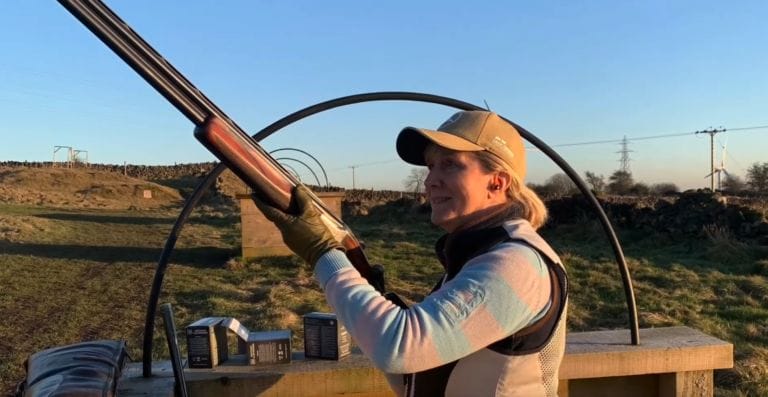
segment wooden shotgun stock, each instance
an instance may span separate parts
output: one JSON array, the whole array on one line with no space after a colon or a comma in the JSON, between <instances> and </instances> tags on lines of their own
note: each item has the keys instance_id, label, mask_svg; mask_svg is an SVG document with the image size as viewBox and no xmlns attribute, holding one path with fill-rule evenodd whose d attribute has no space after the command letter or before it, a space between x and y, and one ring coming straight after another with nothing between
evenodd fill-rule
<instances>
[{"instance_id":1,"label":"wooden shotgun stock","mask_svg":"<svg viewBox=\"0 0 768 397\"><path fill-rule=\"evenodd\" d=\"M192 122L196 126L195 137L249 186L256 195L279 208L288 210L293 189L299 182L233 121L136 33L110 9L99 0L58 0L62 5L99 38ZM321 212L323 220L346 250L346 255L358 271L378 290L383 293L383 278L380 267L372 268L363 252L360 242L343 222L326 209L318 198L313 195L313 200Z\"/></svg>"}]
</instances>

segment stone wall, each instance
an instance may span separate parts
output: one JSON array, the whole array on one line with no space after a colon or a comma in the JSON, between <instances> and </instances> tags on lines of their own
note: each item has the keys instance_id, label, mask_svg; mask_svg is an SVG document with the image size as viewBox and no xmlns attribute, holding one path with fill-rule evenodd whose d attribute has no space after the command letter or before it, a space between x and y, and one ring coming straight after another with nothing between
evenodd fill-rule
<instances>
[{"instance_id":1,"label":"stone wall","mask_svg":"<svg viewBox=\"0 0 768 397\"><path fill-rule=\"evenodd\" d=\"M655 198L647 197L636 198L626 197L602 197L598 200L614 226L635 229L645 229L663 233L691 236L700 236L706 233L708 228L717 228L727 231L739 239L757 239L768 244L768 217L764 200L726 197L708 192L690 191L675 196ZM597 219L593 209L582 196L573 196L548 201L547 206L550 212L550 224L567 223L574 223L590 219Z\"/></svg>"},{"instance_id":2,"label":"stone wall","mask_svg":"<svg viewBox=\"0 0 768 397\"><path fill-rule=\"evenodd\" d=\"M176 179L187 176L203 176L215 167L216 163L212 162L206 162L204 163L193 163L173 165L136 165L128 164L124 165L112 164L98 164L94 163L86 165L81 163L74 163L73 168L85 168L103 171L114 172L128 176L149 181L158 181ZM0 167L17 167L38 168L67 167L66 163L62 162L30 162L4 161L0 163Z\"/></svg>"}]
</instances>

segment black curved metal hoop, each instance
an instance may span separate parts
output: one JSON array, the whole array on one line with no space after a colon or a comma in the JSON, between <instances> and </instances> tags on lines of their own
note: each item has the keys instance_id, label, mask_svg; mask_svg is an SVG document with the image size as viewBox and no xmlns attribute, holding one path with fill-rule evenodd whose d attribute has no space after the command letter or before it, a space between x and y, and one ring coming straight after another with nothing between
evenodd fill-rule
<instances>
[{"instance_id":1,"label":"black curved metal hoop","mask_svg":"<svg viewBox=\"0 0 768 397\"><path fill-rule=\"evenodd\" d=\"M302 165L311 173L315 180L317 184L317 186L322 186L320 181L317 175L312 168L302 161L298 159L290 157L276 157L275 160L282 165L284 165L281 160L288 160L296 162Z\"/></svg>"},{"instance_id":2,"label":"black curved metal hoop","mask_svg":"<svg viewBox=\"0 0 768 397\"><path fill-rule=\"evenodd\" d=\"M326 171L318 159L313 156L309 153L303 150L289 147L284 147L286 148L281 148L273 150L268 153L271 155L280 151L294 151L302 153L312 159L318 166L321 170L324 176L326 187L330 186ZM318 186L320 183L318 181Z\"/></svg>"},{"instance_id":3,"label":"black curved metal hoop","mask_svg":"<svg viewBox=\"0 0 768 397\"><path fill-rule=\"evenodd\" d=\"M287 171L288 171L293 174L293 175L297 180L301 181L301 178L300 178L297 170L293 167L285 163L281 163L277 158L276 160L281 166L287 169Z\"/></svg>"},{"instance_id":4,"label":"black curved metal hoop","mask_svg":"<svg viewBox=\"0 0 768 397\"><path fill-rule=\"evenodd\" d=\"M630 274L618 239L606 215L597 199L577 173L552 149L527 130L505 118L510 123L518 130L522 137L544 153L567 174L594 208L611 244L621 275L627 303L632 345L639 345L639 333L635 299ZM143 377L151 377L151 355L157 304L168 261L183 226L194 207L220 174L226 169L226 165L219 163L196 188L192 195L187 200L169 235L158 262L148 303L144 334L143 353ZM407 101L431 103L466 110L486 110L481 107L455 99L430 94L410 92L373 92L342 97L319 103L293 113L269 125L253 136L256 141L261 141L275 132L299 120L324 111L352 104L377 101Z\"/></svg>"}]
</instances>

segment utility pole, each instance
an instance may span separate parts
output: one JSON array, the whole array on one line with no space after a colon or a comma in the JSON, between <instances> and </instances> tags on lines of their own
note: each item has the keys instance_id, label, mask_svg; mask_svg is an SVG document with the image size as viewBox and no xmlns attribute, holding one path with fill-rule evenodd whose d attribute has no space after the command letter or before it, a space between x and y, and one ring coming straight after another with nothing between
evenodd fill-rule
<instances>
[{"instance_id":1,"label":"utility pole","mask_svg":"<svg viewBox=\"0 0 768 397\"><path fill-rule=\"evenodd\" d=\"M709 129L695 132L696 134L705 133L710 134L710 156L711 160L710 165L710 188L712 192L715 192L714 174L715 168L715 159L714 136L718 133L727 131L722 127L715 129L710 127Z\"/></svg>"},{"instance_id":2,"label":"utility pole","mask_svg":"<svg viewBox=\"0 0 768 397\"><path fill-rule=\"evenodd\" d=\"M353 166L348 167L352 169L352 188L354 191L355 187L355 170L358 166L353 165Z\"/></svg>"}]
</instances>

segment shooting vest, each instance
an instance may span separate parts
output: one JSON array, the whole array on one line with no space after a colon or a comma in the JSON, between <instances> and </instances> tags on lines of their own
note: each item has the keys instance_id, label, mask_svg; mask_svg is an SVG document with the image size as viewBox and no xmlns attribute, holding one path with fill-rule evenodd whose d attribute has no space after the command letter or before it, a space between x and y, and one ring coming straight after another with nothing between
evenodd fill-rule
<instances>
[{"instance_id":1,"label":"shooting vest","mask_svg":"<svg viewBox=\"0 0 768 397\"><path fill-rule=\"evenodd\" d=\"M446 270L445 276L432 291L437 290L446 282L453 278L469 260L487 252L502 242L519 242L535 250L548 266L552 292L549 309L541 319L513 334L459 360L426 371L404 375L404 390L400 389L407 396L557 396L559 365L564 355L565 343L565 324L567 301L567 280L565 270L556 254L525 220L511 220L494 227L463 232L456 236L445 235L438 241L436 249L441 262Z\"/></svg>"}]
</instances>

